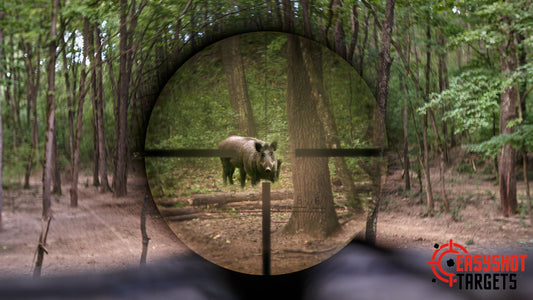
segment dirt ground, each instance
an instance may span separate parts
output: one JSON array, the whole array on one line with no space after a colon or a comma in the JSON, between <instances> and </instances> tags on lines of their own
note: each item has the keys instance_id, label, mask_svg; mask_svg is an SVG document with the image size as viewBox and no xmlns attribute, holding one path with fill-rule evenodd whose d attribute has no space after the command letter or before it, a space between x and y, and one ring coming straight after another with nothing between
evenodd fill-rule
<instances>
[{"instance_id":1,"label":"dirt ground","mask_svg":"<svg viewBox=\"0 0 533 300\"><path fill-rule=\"evenodd\" d=\"M499 199L496 186L487 176L474 174L466 175L448 171L446 181L452 213L448 214L441 212L432 217L425 217L424 199L402 191L401 170L391 170L384 188L384 197L378 219L378 244L389 248L420 251L427 254L429 259L435 243L442 244L452 239L457 243L466 246L469 252L490 253L509 251L516 253L531 253L533 249L533 232L526 215L517 215L507 218L502 217L498 210ZM142 248L141 241L140 218L146 183L144 176L136 175L128 179L128 197L116 199L110 193L100 194L96 188L89 185L90 179L83 178L80 185L79 208L69 208L68 183L63 185L63 195L54 199L52 204L53 216L47 242L48 255L44 258L43 276L115 270L138 265ZM3 230L0 234L0 278L30 276L41 225L41 187L36 175L30 190L17 189L4 191L3 214ZM157 212L150 210L147 219L147 231L150 239L147 264L169 257L189 254L190 250L176 237L162 218ZM281 246L273 249L273 267L287 257L304 255L309 260L302 268L322 260L341 249L325 247L326 251L317 251L313 241L304 238L287 242L278 230L285 217L274 214L272 219L273 243ZM257 233L260 227L251 226L236 214L229 210L235 226L241 226L243 234L257 243L256 249L243 248L241 255L253 265L260 266L260 239ZM225 222L213 218L210 226L215 234L209 235L210 241L219 247L218 256L227 257L233 241L225 235L231 227ZM346 221L343 226L362 228L362 221ZM519 200L524 203L524 185L519 181ZM184 223L191 228L200 230L193 219ZM337 243L342 243L347 237L339 235ZM437 186L439 176L435 169L434 179ZM300 244L298 252L292 243ZM280 273L284 272L283 268L277 268ZM435 195L440 193L436 188Z\"/></svg>"},{"instance_id":2,"label":"dirt ground","mask_svg":"<svg viewBox=\"0 0 533 300\"><path fill-rule=\"evenodd\" d=\"M115 199L110 193L100 194L95 186L89 185L90 178L80 178L78 208L70 208L68 194L69 184L63 184L63 196L53 196L52 204L53 218L51 222L47 242L48 255L44 257L42 276L50 276L90 272L111 271L139 265L142 247L142 241L140 227L140 219L146 184L142 175L128 178L128 197ZM20 189L4 191L3 214L3 230L0 234L0 278L10 277L31 276L35 252L41 229L42 187L37 176L31 183L31 189L27 190ZM153 207L147 215L146 227L150 240L148 252L147 263L173 256L186 254L190 252L172 233Z\"/></svg>"}]
</instances>

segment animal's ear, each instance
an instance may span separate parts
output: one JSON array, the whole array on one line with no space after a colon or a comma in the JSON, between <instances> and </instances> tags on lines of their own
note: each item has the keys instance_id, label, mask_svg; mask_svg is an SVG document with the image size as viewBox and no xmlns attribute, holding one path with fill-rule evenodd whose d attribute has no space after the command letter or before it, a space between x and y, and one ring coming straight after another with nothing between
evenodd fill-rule
<instances>
[{"instance_id":1,"label":"animal's ear","mask_svg":"<svg viewBox=\"0 0 533 300\"><path fill-rule=\"evenodd\" d=\"M259 142L255 142L255 148L257 152L261 152L262 148L262 144Z\"/></svg>"},{"instance_id":2,"label":"animal's ear","mask_svg":"<svg viewBox=\"0 0 533 300\"><path fill-rule=\"evenodd\" d=\"M276 151L277 147L277 142L275 141L271 143L271 148L272 146L273 151Z\"/></svg>"}]
</instances>

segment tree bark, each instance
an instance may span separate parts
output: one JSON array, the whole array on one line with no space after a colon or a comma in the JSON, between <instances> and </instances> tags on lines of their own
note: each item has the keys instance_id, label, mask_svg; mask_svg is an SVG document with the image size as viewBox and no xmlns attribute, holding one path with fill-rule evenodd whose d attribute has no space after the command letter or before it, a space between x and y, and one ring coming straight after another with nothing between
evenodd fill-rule
<instances>
[{"instance_id":1,"label":"tree bark","mask_svg":"<svg viewBox=\"0 0 533 300\"><path fill-rule=\"evenodd\" d=\"M410 175L410 164L409 149L408 134L409 130L408 117L408 108L409 110L408 104L407 89L404 97L404 101L402 109L402 114L403 136L403 149L404 171L404 190L407 191L411 190Z\"/></svg>"},{"instance_id":2,"label":"tree bark","mask_svg":"<svg viewBox=\"0 0 533 300\"><path fill-rule=\"evenodd\" d=\"M403 147L404 169L404 191L411 191L410 165L409 148L408 133L409 135L409 91L407 82L405 82L403 77L400 77L400 89L403 89L405 93L404 97L404 101L402 109L403 140ZM407 60L410 64L411 55L410 57L412 43L410 33L408 30L406 35L407 43ZM405 20L406 24L404 25L408 26L410 22L410 17L409 14Z\"/></svg>"},{"instance_id":3,"label":"tree bark","mask_svg":"<svg viewBox=\"0 0 533 300\"><path fill-rule=\"evenodd\" d=\"M52 154L52 193L57 195L61 195L62 194L61 183L61 178L59 162L58 158L57 143L57 129L54 124L53 140L52 145L53 149Z\"/></svg>"},{"instance_id":4,"label":"tree bark","mask_svg":"<svg viewBox=\"0 0 533 300\"><path fill-rule=\"evenodd\" d=\"M427 138L428 124L428 113L426 112L423 117L423 137L424 159L424 170L426 190L427 207L427 211L428 215L432 215L434 208L434 204L430 172L429 159L428 136ZM431 62L431 48L429 43L431 39L430 12L428 11L426 31L427 46L426 53L426 66L425 70L426 90L424 96L424 100L427 104L429 102L430 84Z\"/></svg>"},{"instance_id":5,"label":"tree bark","mask_svg":"<svg viewBox=\"0 0 533 300\"><path fill-rule=\"evenodd\" d=\"M111 190L108 179L107 168L107 159L105 143L106 143L106 138L104 126L104 106L103 91L102 58L102 53L100 35L100 30L97 24L94 24L96 46L97 50L95 59L96 69L96 83L97 87L96 92L96 117L98 120L97 128L98 134L99 169L100 175L100 191L103 193Z\"/></svg>"},{"instance_id":6,"label":"tree bark","mask_svg":"<svg viewBox=\"0 0 533 300\"><path fill-rule=\"evenodd\" d=\"M99 156L99 138L98 123L100 122L98 118L97 107L97 100L98 94L97 87L95 49L95 34L94 25L90 23L90 28L87 35L88 39L88 45L87 49L91 67L90 70L90 79L89 84L91 88L91 93L90 93L92 105L92 110L93 114L91 119L93 127L93 186L100 186L99 173L99 165L100 161Z\"/></svg>"},{"instance_id":7,"label":"tree bark","mask_svg":"<svg viewBox=\"0 0 533 300\"><path fill-rule=\"evenodd\" d=\"M392 39L392 31L394 19L395 0L387 0L385 8L385 19L382 28L382 33L381 48L379 52L379 59L377 71L378 79L377 83L376 96L377 105L374 111L373 143L375 147L385 148L387 143L386 130L387 105L388 101L389 89L390 71L392 60L390 53L390 47ZM367 218L365 238L369 244L374 245L376 241L377 233L377 221L380 203L382 198L381 189L381 182L384 171L385 165L382 158L372 158L369 173L372 180L373 198L374 206L369 214Z\"/></svg>"},{"instance_id":8,"label":"tree bark","mask_svg":"<svg viewBox=\"0 0 533 300\"><path fill-rule=\"evenodd\" d=\"M365 54L366 49L368 44L368 31L370 19L370 13L367 13L364 19L363 34L363 41L359 51L359 58L358 62L356 66L356 70L358 70L360 76L363 78L365 68L363 67L365 62L364 60Z\"/></svg>"},{"instance_id":9,"label":"tree bark","mask_svg":"<svg viewBox=\"0 0 533 300\"><path fill-rule=\"evenodd\" d=\"M343 5L340 0L333 0L333 14L335 17L335 22L333 32L334 30L334 49L336 53L346 60L348 60L347 56L347 52L345 38L345 33L343 27L342 17Z\"/></svg>"},{"instance_id":10,"label":"tree bark","mask_svg":"<svg viewBox=\"0 0 533 300\"><path fill-rule=\"evenodd\" d=\"M292 4L290 0L281 0L282 4L283 19L283 23L282 30L285 32L293 32L294 28L294 22L293 9Z\"/></svg>"},{"instance_id":11,"label":"tree bark","mask_svg":"<svg viewBox=\"0 0 533 300\"><path fill-rule=\"evenodd\" d=\"M3 163L2 164L3 156L3 144L4 143L0 142L0 232L3 231L2 212L3 192L2 181L3 175L2 171ZM4 31L3 27L0 27L0 57L4 57ZM0 103L0 141L3 141L3 133L2 116L1 101ZM0 22L4 20L4 16L5 12L2 10L0 10ZM4 69L4 65L0 65L0 77L1 79L4 75L2 71Z\"/></svg>"},{"instance_id":12,"label":"tree bark","mask_svg":"<svg viewBox=\"0 0 533 300\"><path fill-rule=\"evenodd\" d=\"M533 226L533 208L531 200L530 185L528 175L528 161L527 150L525 144L526 141L523 141L524 143L521 150L522 154L523 176L526 189L526 199L528 208L528 212L530 219L530 226ZM520 100L518 109L519 113L519 117L521 121L520 126L527 116L526 105L526 98L529 91L527 91L527 80L523 79L519 84L519 88L518 95ZM525 66L527 62L526 58L527 54L525 43L525 36L521 33L517 34L518 54L518 65L521 67Z\"/></svg>"},{"instance_id":13,"label":"tree bark","mask_svg":"<svg viewBox=\"0 0 533 300\"><path fill-rule=\"evenodd\" d=\"M57 30L56 26L57 22L57 13L59 2L59 0L52 0L53 7L51 21L51 25L49 49L48 80L47 103L47 121L45 137L44 167L43 172L43 208L42 215L43 221L51 217L51 183L53 172L52 158L54 149L55 115L55 66L56 62L57 34Z\"/></svg>"},{"instance_id":14,"label":"tree bark","mask_svg":"<svg viewBox=\"0 0 533 300\"><path fill-rule=\"evenodd\" d=\"M309 1L307 0L302 0L301 2L300 0L302 7L302 19L304 31L304 36L307 38L311 39L313 38L312 33L310 17Z\"/></svg>"},{"instance_id":15,"label":"tree bark","mask_svg":"<svg viewBox=\"0 0 533 300\"><path fill-rule=\"evenodd\" d=\"M517 205L516 179L514 170L516 150L508 144L503 146L500 152L498 169L499 177L499 189L502 214L507 217L515 213ZM515 86L506 87L500 98L500 134L510 134L514 132L514 128L508 127L508 123L516 118L516 109L517 91ZM501 46L500 53L500 70L504 75L509 75L517 70L517 62L515 40L514 32L505 29L504 34L508 35L506 42ZM500 23L509 23L509 17L503 16Z\"/></svg>"},{"instance_id":16,"label":"tree bark","mask_svg":"<svg viewBox=\"0 0 533 300\"><path fill-rule=\"evenodd\" d=\"M337 148L341 148L337 127L329 103L328 95L325 88L323 80L322 53L322 49L319 44L311 42L307 44L309 51L302 51L302 55L304 63L309 80L311 90L311 94L317 106L317 113L325 134L325 140L329 147L333 149ZM333 160L337 173L345 190L345 196L347 201L354 210L359 213L363 212L363 208L361 200L358 195L351 173L343 157L334 157Z\"/></svg>"},{"instance_id":17,"label":"tree bark","mask_svg":"<svg viewBox=\"0 0 533 300\"><path fill-rule=\"evenodd\" d=\"M116 130L115 147L115 166L113 180L114 197L124 197L127 193L127 176L129 151L128 144L127 120L128 116L128 104L132 65L132 54L130 50L132 47L132 37L136 24L135 10L136 8L135 0L131 1L129 5L127 0L120 0L120 23L122 24L120 31L119 52L120 50L118 85L118 99L116 107L115 126Z\"/></svg>"},{"instance_id":18,"label":"tree bark","mask_svg":"<svg viewBox=\"0 0 533 300\"><path fill-rule=\"evenodd\" d=\"M257 133L252 109L249 97L245 75L244 66L239 46L239 36L233 36L224 40L220 44L220 49L228 87L229 100L233 111L238 121L240 131L248 136L257 137Z\"/></svg>"},{"instance_id":19,"label":"tree bark","mask_svg":"<svg viewBox=\"0 0 533 300\"><path fill-rule=\"evenodd\" d=\"M232 193L220 192L222 193L200 194L192 194L192 206L200 206L223 205L229 203L237 202L252 201L257 201L261 200L261 193L256 193L244 192ZM289 199L293 197L293 190L275 190L271 192L271 200L284 200ZM157 205L164 205L164 203L158 201ZM174 206L174 202L172 202L170 206Z\"/></svg>"},{"instance_id":20,"label":"tree bark","mask_svg":"<svg viewBox=\"0 0 533 300\"><path fill-rule=\"evenodd\" d=\"M353 7L350 13L351 19L350 17L351 23L351 41L348 50L347 56L347 60L350 64L354 65L353 63L355 50L357 46L358 37L359 29L359 22L358 15L359 9L358 2L354 2Z\"/></svg>"},{"instance_id":21,"label":"tree bark","mask_svg":"<svg viewBox=\"0 0 533 300\"><path fill-rule=\"evenodd\" d=\"M317 118L317 101L311 94L311 88L308 74L306 74L306 67L302 58L302 52L310 51L309 41L290 34L287 41L288 61L288 76L287 105L288 127L293 167L292 175L294 188L294 199L293 210L289 221L285 228L288 233L302 233L320 237L330 236L340 228L334 206L327 158L320 157L308 158L298 157L294 155L296 149L305 148L323 148L325 144L324 133L320 122Z\"/></svg>"},{"instance_id":22,"label":"tree bark","mask_svg":"<svg viewBox=\"0 0 533 300\"><path fill-rule=\"evenodd\" d=\"M26 92L28 101L27 110L28 127L31 126L31 148L26 167L24 186L25 190L30 187L29 181L33 165L33 161L37 151L38 143L37 105L36 105L40 82L40 56L41 38L39 38L35 49L36 53L35 66L33 64L33 51L31 46L29 43L25 43L26 61L26 71L28 75L26 86ZM31 125L30 124L30 119L33 119Z\"/></svg>"},{"instance_id":23,"label":"tree bark","mask_svg":"<svg viewBox=\"0 0 533 300\"><path fill-rule=\"evenodd\" d=\"M44 254L49 252L46 249L46 243L47 237L49 230L52 217L48 217L45 219L44 217L41 223L41 231L38 244L36 251L36 257L35 266L33 272L33 277L38 278L41 276L41 272L44 258Z\"/></svg>"},{"instance_id":24,"label":"tree bark","mask_svg":"<svg viewBox=\"0 0 533 300\"><path fill-rule=\"evenodd\" d=\"M148 246L150 239L147 233L146 228L146 216L149 203L149 201L154 201L150 199L150 195L149 188L147 187L141 213L140 225L142 238L142 250L141 254L140 263L141 267L146 265L146 261L148 250Z\"/></svg>"},{"instance_id":25,"label":"tree bark","mask_svg":"<svg viewBox=\"0 0 533 300\"><path fill-rule=\"evenodd\" d=\"M83 26L83 36L84 40L83 47L83 56L81 66L81 71L80 82L77 96L78 100L78 104L76 116L76 128L71 129L73 130L75 135L72 139L73 143L72 154L72 182L70 192L70 207L78 207L78 193L79 171L79 163L80 149L83 114L83 107L86 94L88 90L86 82L87 73L85 67L88 54L89 30L89 19L84 17Z\"/></svg>"}]
</instances>

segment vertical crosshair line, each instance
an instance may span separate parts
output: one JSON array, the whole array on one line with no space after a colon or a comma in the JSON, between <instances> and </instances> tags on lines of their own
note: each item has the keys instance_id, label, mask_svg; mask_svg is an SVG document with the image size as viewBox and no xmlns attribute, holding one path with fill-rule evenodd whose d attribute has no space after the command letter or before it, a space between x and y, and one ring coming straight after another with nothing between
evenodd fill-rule
<instances>
[{"instance_id":1,"label":"vertical crosshair line","mask_svg":"<svg viewBox=\"0 0 533 300\"><path fill-rule=\"evenodd\" d=\"M271 220L270 187L270 182L262 182L262 233L263 243L262 247L263 265L263 275L271 275Z\"/></svg>"}]
</instances>

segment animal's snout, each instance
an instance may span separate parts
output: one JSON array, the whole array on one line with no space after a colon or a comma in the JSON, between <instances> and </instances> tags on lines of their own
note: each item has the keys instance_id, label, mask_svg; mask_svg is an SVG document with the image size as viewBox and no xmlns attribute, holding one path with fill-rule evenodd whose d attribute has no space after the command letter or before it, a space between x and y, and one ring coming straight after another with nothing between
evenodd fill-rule
<instances>
[{"instance_id":1,"label":"animal's snout","mask_svg":"<svg viewBox=\"0 0 533 300\"><path fill-rule=\"evenodd\" d=\"M269 167L268 167L264 170L268 173L272 172L271 171L271 168Z\"/></svg>"}]
</instances>

